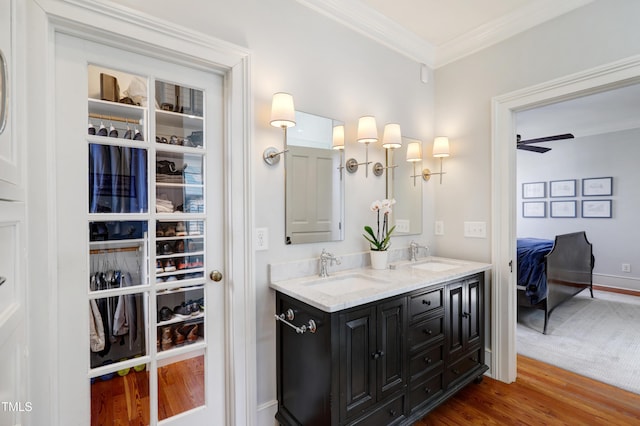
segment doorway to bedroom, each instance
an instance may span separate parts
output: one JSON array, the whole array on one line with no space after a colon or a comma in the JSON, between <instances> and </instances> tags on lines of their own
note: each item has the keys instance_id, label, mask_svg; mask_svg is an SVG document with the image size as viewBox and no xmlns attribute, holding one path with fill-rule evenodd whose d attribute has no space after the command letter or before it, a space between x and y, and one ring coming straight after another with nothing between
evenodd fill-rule
<instances>
[{"instance_id":1,"label":"doorway to bedroom","mask_svg":"<svg viewBox=\"0 0 640 426\"><path fill-rule=\"evenodd\" d=\"M518 353L613 385L640 394L640 373L635 375L640 348L636 343L638 334L633 325L640 321L640 265L633 249L640 236L640 231L634 223L640 203L640 189L635 184L640 178L634 159L640 157L640 84L629 84L522 111L515 113L515 130L519 137L516 152L516 170L515 201L518 268L517 279L521 288L529 286L526 297L520 289L518 296L516 347ZM592 245L594 258L592 279L594 287L593 300L588 289L570 289L568 298L550 313L545 335L545 311L524 305L530 302L544 299L549 290L544 286L546 278L544 257L553 247L556 236L583 232ZM538 295L533 289L539 284L543 285Z\"/></svg>"}]
</instances>

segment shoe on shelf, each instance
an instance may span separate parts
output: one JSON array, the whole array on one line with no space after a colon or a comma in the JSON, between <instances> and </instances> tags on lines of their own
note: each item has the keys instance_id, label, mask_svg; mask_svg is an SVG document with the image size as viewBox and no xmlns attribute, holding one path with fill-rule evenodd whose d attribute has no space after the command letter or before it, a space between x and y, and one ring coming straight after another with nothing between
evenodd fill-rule
<instances>
[{"instance_id":1,"label":"shoe on shelf","mask_svg":"<svg viewBox=\"0 0 640 426\"><path fill-rule=\"evenodd\" d=\"M158 260L156 264L156 273L163 273L165 271L160 260Z\"/></svg>"},{"instance_id":2,"label":"shoe on shelf","mask_svg":"<svg viewBox=\"0 0 640 426\"><path fill-rule=\"evenodd\" d=\"M182 253L185 251L185 247L184 240L177 240L174 246L174 252L178 253Z\"/></svg>"},{"instance_id":3,"label":"shoe on shelf","mask_svg":"<svg viewBox=\"0 0 640 426\"><path fill-rule=\"evenodd\" d=\"M176 269L175 262L172 260L174 259L167 259L165 262L164 267L164 271L167 272L172 272L176 271Z\"/></svg>"},{"instance_id":4,"label":"shoe on shelf","mask_svg":"<svg viewBox=\"0 0 640 426\"><path fill-rule=\"evenodd\" d=\"M187 231L184 222L178 222L175 229L176 233L176 236L185 236L187 235Z\"/></svg>"},{"instance_id":5,"label":"shoe on shelf","mask_svg":"<svg viewBox=\"0 0 640 426\"><path fill-rule=\"evenodd\" d=\"M170 349L173 345L172 332L172 330L170 326L164 326L166 327L162 327L161 347L163 351L166 350Z\"/></svg>"},{"instance_id":6,"label":"shoe on shelf","mask_svg":"<svg viewBox=\"0 0 640 426\"><path fill-rule=\"evenodd\" d=\"M177 269L180 270L186 269L188 268L188 264L185 259L186 258L180 258L179 260L178 258Z\"/></svg>"},{"instance_id":7,"label":"shoe on shelf","mask_svg":"<svg viewBox=\"0 0 640 426\"><path fill-rule=\"evenodd\" d=\"M187 342L188 344L195 343L198 339L198 324L194 324L193 326L187 335Z\"/></svg>"},{"instance_id":8,"label":"shoe on shelf","mask_svg":"<svg viewBox=\"0 0 640 426\"><path fill-rule=\"evenodd\" d=\"M173 312L167 307L165 306L160 309L159 314L158 320L161 321L166 321L170 320L173 316Z\"/></svg>"},{"instance_id":9,"label":"shoe on shelf","mask_svg":"<svg viewBox=\"0 0 640 426\"><path fill-rule=\"evenodd\" d=\"M183 334L183 330L182 332L184 326L179 326L174 329L174 345L178 347L184 345L186 338L186 334Z\"/></svg>"},{"instance_id":10,"label":"shoe on shelf","mask_svg":"<svg viewBox=\"0 0 640 426\"><path fill-rule=\"evenodd\" d=\"M183 318L187 318L191 316L191 311L190 307L183 302L181 305L174 307L173 312L173 313L179 317Z\"/></svg>"}]
</instances>

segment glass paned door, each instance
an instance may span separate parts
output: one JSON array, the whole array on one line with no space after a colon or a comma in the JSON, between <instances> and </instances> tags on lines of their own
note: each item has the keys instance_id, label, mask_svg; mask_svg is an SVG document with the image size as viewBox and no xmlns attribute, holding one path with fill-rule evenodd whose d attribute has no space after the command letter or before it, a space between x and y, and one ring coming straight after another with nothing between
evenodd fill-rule
<instances>
[{"instance_id":1,"label":"glass paned door","mask_svg":"<svg viewBox=\"0 0 640 426\"><path fill-rule=\"evenodd\" d=\"M225 408L223 287L210 279L207 270L223 268L223 240L211 236L222 234L222 175L215 163L222 157L223 77L73 38L59 34L56 47L58 87L65 96L56 97L57 119L61 130L56 133L57 178L56 187L60 202L58 228L65 238L59 241L59 251L69 255L70 262L60 261L60 302L61 357L70 362L60 362L61 386L74 391L61 396L60 421L86 419L85 424L100 425L123 424L224 424ZM82 96L81 81L87 89Z\"/></svg>"}]
</instances>

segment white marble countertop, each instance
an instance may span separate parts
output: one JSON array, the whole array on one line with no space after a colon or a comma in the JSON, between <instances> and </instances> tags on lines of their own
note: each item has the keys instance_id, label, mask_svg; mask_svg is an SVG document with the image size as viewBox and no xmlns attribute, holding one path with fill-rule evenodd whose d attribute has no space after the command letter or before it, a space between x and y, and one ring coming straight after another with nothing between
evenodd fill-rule
<instances>
[{"instance_id":1,"label":"white marble countertop","mask_svg":"<svg viewBox=\"0 0 640 426\"><path fill-rule=\"evenodd\" d=\"M477 273L490 270L492 266L488 264L462 260L437 257L420 258L417 262L401 261L390 263L391 269L381 270L375 270L368 266L342 270L332 273L330 268L328 277L320 278L317 274L288 279L271 279L270 287L326 312L334 312L446 282Z\"/></svg>"}]
</instances>

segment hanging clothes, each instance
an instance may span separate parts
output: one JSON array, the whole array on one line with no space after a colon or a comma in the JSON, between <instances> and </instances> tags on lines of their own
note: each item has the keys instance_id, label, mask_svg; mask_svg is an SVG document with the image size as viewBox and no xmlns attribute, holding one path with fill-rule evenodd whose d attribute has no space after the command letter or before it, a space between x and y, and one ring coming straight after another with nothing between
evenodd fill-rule
<instances>
[{"instance_id":1,"label":"hanging clothes","mask_svg":"<svg viewBox=\"0 0 640 426\"><path fill-rule=\"evenodd\" d=\"M89 213L144 213L148 211L148 200L147 151L144 149L96 144L89 144Z\"/></svg>"}]
</instances>

